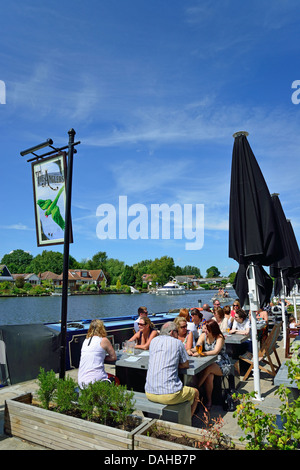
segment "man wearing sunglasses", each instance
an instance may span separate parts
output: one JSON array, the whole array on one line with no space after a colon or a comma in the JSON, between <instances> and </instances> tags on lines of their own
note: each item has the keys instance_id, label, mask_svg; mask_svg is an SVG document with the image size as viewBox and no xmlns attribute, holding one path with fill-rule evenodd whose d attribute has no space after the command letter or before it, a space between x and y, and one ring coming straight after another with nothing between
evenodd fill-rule
<instances>
[{"instance_id":1,"label":"man wearing sunglasses","mask_svg":"<svg viewBox=\"0 0 300 470\"><path fill-rule=\"evenodd\" d=\"M181 403L189 401L191 405L191 416L193 416L199 401L199 391L193 387L183 386L178 373L179 368L189 368L189 357L182 342L178 338L178 331L175 322L167 322L162 326L159 337L158 335L151 341L149 349L149 362L145 387L145 392L148 399L154 402L169 405Z\"/></svg>"}]
</instances>

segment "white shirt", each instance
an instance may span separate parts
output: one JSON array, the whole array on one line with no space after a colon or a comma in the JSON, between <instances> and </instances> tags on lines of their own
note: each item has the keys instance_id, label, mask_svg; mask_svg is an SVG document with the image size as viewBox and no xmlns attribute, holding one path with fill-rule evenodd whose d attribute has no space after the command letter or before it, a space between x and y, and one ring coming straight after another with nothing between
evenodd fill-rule
<instances>
[{"instance_id":1,"label":"white shirt","mask_svg":"<svg viewBox=\"0 0 300 470\"><path fill-rule=\"evenodd\" d=\"M91 382L104 380L108 377L105 371L104 366L104 360L106 355L106 351L101 346L102 337L97 336L93 336L84 340L81 351L81 355L78 373L78 383L80 387Z\"/></svg>"},{"instance_id":2,"label":"white shirt","mask_svg":"<svg viewBox=\"0 0 300 470\"><path fill-rule=\"evenodd\" d=\"M238 322L234 319L231 329L236 330L245 330L250 329L250 320L247 318L241 323Z\"/></svg>"},{"instance_id":3,"label":"white shirt","mask_svg":"<svg viewBox=\"0 0 300 470\"><path fill-rule=\"evenodd\" d=\"M186 352L184 345L181 341L168 335L161 335L156 337L151 341L149 349L149 362L145 387L146 392L158 395L176 393L182 389L183 385L178 375L178 368L179 364L188 361L189 357Z\"/></svg>"},{"instance_id":4,"label":"white shirt","mask_svg":"<svg viewBox=\"0 0 300 470\"><path fill-rule=\"evenodd\" d=\"M201 335L202 331L201 323L200 322L198 327L192 322L187 322L187 329L188 331L192 331L193 335L193 347L194 347L197 341L199 336Z\"/></svg>"}]
</instances>

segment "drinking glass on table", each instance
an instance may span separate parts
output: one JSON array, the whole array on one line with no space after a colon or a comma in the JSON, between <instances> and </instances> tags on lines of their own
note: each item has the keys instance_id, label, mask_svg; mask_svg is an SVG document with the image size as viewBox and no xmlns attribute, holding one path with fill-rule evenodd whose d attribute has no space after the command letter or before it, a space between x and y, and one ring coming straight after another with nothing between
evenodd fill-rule
<instances>
[{"instance_id":1,"label":"drinking glass on table","mask_svg":"<svg viewBox=\"0 0 300 470\"><path fill-rule=\"evenodd\" d=\"M122 343L122 350L125 354L127 350L127 341L123 342Z\"/></svg>"},{"instance_id":2,"label":"drinking glass on table","mask_svg":"<svg viewBox=\"0 0 300 470\"><path fill-rule=\"evenodd\" d=\"M133 341L127 341L126 348L127 351L126 351L128 355L134 355L135 342Z\"/></svg>"},{"instance_id":3,"label":"drinking glass on table","mask_svg":"<svg viewBox=\"0 0 300 470\"><path fill-rule=\"evenodd\" d=\"M197 353L201 355L202 353L202 345L200 344L201 345L196 345L196 349Z\"/></svg>"},{"instance_id":4,"label":"drinking glass on table","mask_svg":"<svg viewBox=\"0 0 300 470\"><path fill-rule=\"evenodd\" d=\"M118 352L119 354L120 347L121 346L117 343L114 344L114 349L117 355Z\"/></svg>"}]
</instances>

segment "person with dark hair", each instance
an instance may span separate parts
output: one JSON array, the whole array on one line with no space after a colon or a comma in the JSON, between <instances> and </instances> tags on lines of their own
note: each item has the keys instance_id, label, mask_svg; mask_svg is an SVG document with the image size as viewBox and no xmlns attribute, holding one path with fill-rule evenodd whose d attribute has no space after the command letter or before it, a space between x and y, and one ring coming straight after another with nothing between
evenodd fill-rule
<instances>
[{"instance_id":1,"label":"person with dark hair","mask_svg":"<svg viewBox=\"0 0 300 470\"><path fill-rule=\"evenodd\" d=\"M213 315L216 309L221 307L220 301L217 299L216 298L213 302L213 310L212 308Z\"/></svg>"},{"instance_id":2,"label":"person with dark hair","mask_svg":"<svg viewBox=\"0 0 300 470\"><path fill-rule=\"evenodd\" d=\"M223 308L223 312L225 317L227 318L228 322L229 322L230 317L231 319L230 311L231 313L231 309L229 305L225 305Z\"/></svg>"},{"instance_id":3,"label":"person with dark hair","mask_svg":"<svg viewBox=\"0 0 300 470\"><path fill-rule=\"evenodd\" d=\"M250 331L250 321L246 313L243 309L239 308L235 312L233 323L229 332L231 334L235 334L233 333L244 335L248 335Z\"/></svg>"},{"instance_id":4,"label":"person with dark hair","mask_svg":"<svg viewBox=\"0 0 300 470\"><path fill-rule=\"evenodd\" d=\"M203 315L199 308L192 308L190 311L191 318L192 320L193 328L189 328L193 333L194 343L193 341L193 346L195 345L197 341L199 336L202 332L202 327Z\"/></svg>"},{"instance_id":5,"label":"person with dark hair","mask_svg":"<svg viewBox=\"0 0 300 470\"><path fill-rule=\"evenodd\" d=\"M216 321L212 319L206 322L203 326L202 331L203 331L197 342L196 347L188 351L188 354L192 356L205 356L218 355L217 361L206 368L199 374L198 389L204 384L206 395L206 407L209 412L212 405L212 396L214 375L225 376L229 374L231 367L230 359L226 352L225 345L225 339Z\"/></svg>"}]
</instances>

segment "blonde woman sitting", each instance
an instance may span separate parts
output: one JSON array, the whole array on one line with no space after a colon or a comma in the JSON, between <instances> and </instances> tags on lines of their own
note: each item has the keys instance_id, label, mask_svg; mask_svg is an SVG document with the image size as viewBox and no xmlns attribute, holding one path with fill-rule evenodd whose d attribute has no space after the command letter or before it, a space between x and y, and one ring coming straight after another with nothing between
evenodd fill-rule
<instances>
[{"instance_id":1,"label":"blonde woman sitting","mask_svg":"<svg viewBox=\"0 0 300 470\"><path fill-rule=\"evenodd\" d=\"M107 333L103 323L100 319L91 320L91 323L85 339L82 345L80 361L78 373L78 383L81 388L85 385L87 385L92 382L99 381L107 381L119 384L120 382L118 378L110 374L106 373L104 366L104 360L112 361L116 361L117 357L113 347L107 337Z\"/></svg>"},{"instance_id":2,"label":"blonde woman sitting","mask_svg":"<svg viewBox=\"0 0 300 470\"><path fill-rule=\"evenodd\" d=\"M179 316L174 319L174 322L177 327L178 331L178 338L184 345L186 349L187 350L192 348L193 346L193 332L187 330L187 322L185 318Z\"/></svg>"}]
</instances>

